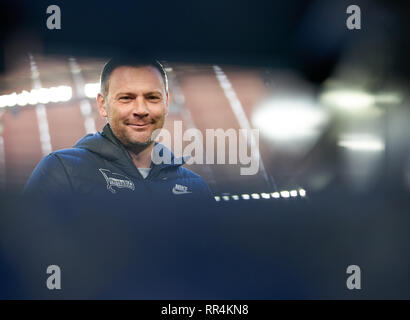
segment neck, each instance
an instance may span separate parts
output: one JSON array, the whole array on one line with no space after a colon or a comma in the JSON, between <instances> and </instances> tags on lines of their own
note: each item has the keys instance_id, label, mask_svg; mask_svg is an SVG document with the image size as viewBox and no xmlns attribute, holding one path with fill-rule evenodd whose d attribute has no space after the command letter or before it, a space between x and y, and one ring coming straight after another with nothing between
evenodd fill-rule
<instances>
[{"instance_id":1,"label":"neck","mask_svg":"<svg viewBox=\"0 0 410 320\"><path fill-rule=\"evenodd\" d=\"M147 147L140 147L126 148L134 164L137 168L150 168L151 166L151 158L152 150L154 146L154 142Z\"/></svg>"}]
</instances>

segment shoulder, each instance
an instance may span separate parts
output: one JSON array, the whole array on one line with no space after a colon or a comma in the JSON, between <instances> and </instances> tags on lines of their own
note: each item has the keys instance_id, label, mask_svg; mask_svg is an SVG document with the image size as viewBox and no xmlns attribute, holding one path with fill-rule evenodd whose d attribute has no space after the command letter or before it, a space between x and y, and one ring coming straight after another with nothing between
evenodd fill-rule
<instances>
[{"instance_id":1,"label":"shoulder","mask_svg":"<svg viewBox=\"0 0 410 320\"><path fill-rule=\"evenodd\" d=\"M24 191L27 194L34 193L45 194L49 192L53 192L59 190L65 190L70 189L71 185L68 177L66 169L61 159L58 155L58 152L53 152L41 159L33 171L26 184Z\"/></svg>"},{"instance_id":2,"label":"shoulder","mask_svg":"<svg viewBox=\"0 0 410 320\"><path fill-rule=\"evenodd\" d=\"M96 156L90 151L86 149L82 148L72 147L74 148L62 149L51 153L43 159L45 162L49 162L58 161L64 166L68 166L81 164L85 160L89 160Z\"/></svg>"},{"instance_id":3,"label":"shoulder","mask_svg":"<svg viewBox=\"0 0 410 320\"><path fill-rule=\"evenodd\" d=\"M75 147L71 147L73 148L62 149L55 151L49 154L49 156L60 158L60 159L74 157L82 157L89 154L91 152L87 150L87 149Z\"/></svg>"},{"instance_id":4,"label":"shoulder","mask_svg":"<svg viewBox=\"0 0 410 320\"><path fill-rule=\"evenodd\" d=\"M91 156L89 151L84 149L77 148L73 147L75 148L63 149L53 152L42 158L33 171L28 181L28 185L34 182L38 182L51 180L60 181L66 180L68 175L68 171L70 171L70 168L74 168L83 163L85 159Z\"/></svg>"}]
</instances>

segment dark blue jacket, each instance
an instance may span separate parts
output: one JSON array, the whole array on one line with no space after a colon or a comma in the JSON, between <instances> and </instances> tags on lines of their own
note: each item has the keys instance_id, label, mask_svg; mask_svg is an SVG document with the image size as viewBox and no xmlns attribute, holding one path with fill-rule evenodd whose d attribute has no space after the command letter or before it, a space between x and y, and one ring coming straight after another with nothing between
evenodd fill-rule
<instances>
[{"instance_id":1,"label":"dark blue jacket","mask_svg":"<svg viewBox=\"0 0 410 320\"><path fill-rule=\"evenodd\" d=\"M198 175L182 166L185 162L183 158L175 158L173 153L163 145L156 143L154 147L161 151L158 155L162 156L167 152L171 162L167 164L152 164L150 172L146 179L142 177L122 143L116 138L108 123L101 133L89 134L80 139L73 148L56 151L43 158L34 170L25 187L24 193L31 195L42 195L47 197L52 194L59 195L77 194L82 195L127 195L141 197L150 195L164 197L193 199L198 197L211 199L212 195L205 181Z\"/></svg>"}]
</instances>

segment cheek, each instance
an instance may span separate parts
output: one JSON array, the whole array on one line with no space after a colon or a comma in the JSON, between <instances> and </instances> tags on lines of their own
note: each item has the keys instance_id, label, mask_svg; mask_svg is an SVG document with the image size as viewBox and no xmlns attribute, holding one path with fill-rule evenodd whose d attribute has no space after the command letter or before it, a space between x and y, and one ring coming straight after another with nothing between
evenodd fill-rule
<instances>
[{"instance_id":1,"label":"cheek","mask_svg":"<svg viewBox=\"0 0 410 320\"><path fill-rule=\"evenodd\" d=\"M128 114L126 108L123 108L115 107L110 109L109 118L113 120L120 120L126 118Z\"/></svg>"},{"instance_id":2,"label":"cheek","mask_svg":"<svg viewBox=\"0 0 410 320\"><path fill-rule=\"evenodd\" d=\"M151 111L151 112L153 119L154 117L159 119L164 117L165 113L165 106L163 105L159 105L161 106L155 106Z\"/></svg>"}]
</instances>

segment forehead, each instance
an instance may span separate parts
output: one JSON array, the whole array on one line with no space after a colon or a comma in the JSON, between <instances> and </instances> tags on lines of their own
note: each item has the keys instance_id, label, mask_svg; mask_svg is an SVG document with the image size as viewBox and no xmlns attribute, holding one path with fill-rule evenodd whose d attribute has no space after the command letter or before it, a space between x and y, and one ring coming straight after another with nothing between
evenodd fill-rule
<instances>
[{"instance_id":1,"label":"forehead","mask_svg":"<svg viewBox=\"0 0 410 320\"><path fill-rule=\"evenodd\" d=\"M155 67L151 66L131 67L133 66L122 66L115 69L112 73L109 78L109 93L113 94L124 91L131 92L135 92L139 91L143 92L148 91L164 90L164 83L160 72Z\"/></svg>"}]
</instances>

